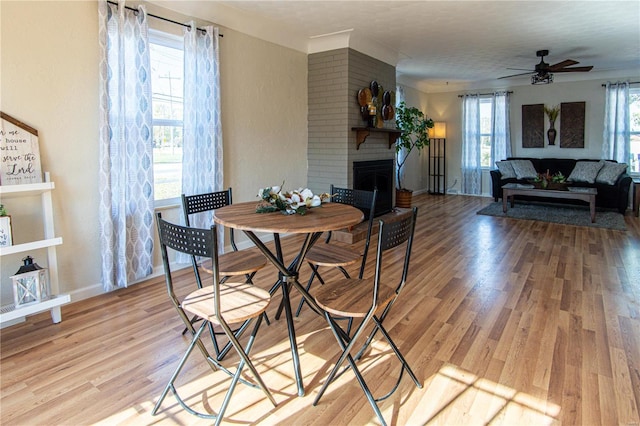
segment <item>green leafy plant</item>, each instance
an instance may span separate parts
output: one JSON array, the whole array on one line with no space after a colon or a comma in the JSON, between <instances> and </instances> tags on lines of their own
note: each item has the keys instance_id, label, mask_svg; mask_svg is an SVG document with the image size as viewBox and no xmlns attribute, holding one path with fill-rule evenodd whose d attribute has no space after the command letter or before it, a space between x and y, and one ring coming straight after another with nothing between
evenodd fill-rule
<instances>
[{"instance_id":1,"label":"green leafy plant","mask_svg":"<svg viewBox=\"0 0 640 426\"><path fill-rule=\"evenodd\" d=\"M547 173L540 173L531 181L540 185L544 188L548 187L548 183L565 183L567 178L560 172L554 173L556 174L551 175L547 169Z\"/></svg>"},{"instance_id":2,"label":"green leafy plant","mask_svg":"<svg viewBox=\"0 0 640 426\"><path fill-rule=\"evenodd\" d=\"M544 106L544 111L545 113L548 117L551 122L555 122L558 116L560 111L560 108L557 104L556 106L550 107Z\"/></svg>"},{"instance_id":3,"label":"green leafy plant","mask_svg":"<svg viewBox=\"0 0 640 426\"><path fill-rule=\"evenodd\" d=\"M396 141L395 147L397 158L397 187L400 191L405 189L402 184L403 168L406 161L410 153L415 149L419 151L429 145L429 138L428 129L433 128L434 124L433 120L425 116L424 113L415 107L410 107L406 106L405 102L401 102L396 110L396 128L402 132ZM397 155L404 150L404 156Z\"/></svg>"},{"instance_id":4,"label":"green leafy plant","mask_svg":"<svg viewBox=\"0 0 640 426\"><path fill-rule=\"evenodd\" d=\"M3 204L0 204L0 217L3 217L8 215L6 209Z\"/></svg>"}]
</instances>

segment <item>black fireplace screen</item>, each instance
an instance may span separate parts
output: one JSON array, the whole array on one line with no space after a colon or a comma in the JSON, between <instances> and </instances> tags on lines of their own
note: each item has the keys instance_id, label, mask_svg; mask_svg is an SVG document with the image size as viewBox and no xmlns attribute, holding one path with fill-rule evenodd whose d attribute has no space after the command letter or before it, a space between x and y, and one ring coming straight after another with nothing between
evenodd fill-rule
<instances>
[{"instance_id":1,"label":"black fireplace screen","mask_svg":"<svg viewBox=\"0 0 640 426\"><path fill-rule=\"evenodd\" d=\"M394 159L387 160L361 161L353 162L353 189L373 191L376 187L378 191L375 212L376 217L387 213L392 210L393 200L393 191ZM368 217L368 211L364 211L365 217Z\"/></svg>"}]
</instances>

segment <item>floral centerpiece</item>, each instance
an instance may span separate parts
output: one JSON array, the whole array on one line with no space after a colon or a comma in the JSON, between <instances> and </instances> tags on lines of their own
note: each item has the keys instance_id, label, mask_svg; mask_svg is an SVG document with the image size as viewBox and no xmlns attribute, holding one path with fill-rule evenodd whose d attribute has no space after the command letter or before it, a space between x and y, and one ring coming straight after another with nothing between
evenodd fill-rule
<instances>
[{"instance_id":1,"label":"floral centerpiece","mask_svg":"<svg viewBox=\"0 0 640 426\"><path fill-rule=\"evenodd\" d=\"M552 175L547 169L547 173L539 173L536 178L532 179L532 183L537 187L545 189L565 189L567 185L566 178L560 171Z\"/></svg>"},{"instance_id":2,"label":"floral centerpiece","mask_svg":"<svg viewBox=\"0 0 640 426\"><path fill-rule=\"evenodd\" d=\"M284 214L298 214L302 215L306 214L309 209L320 206L324 202L330 198L330 194L324 193L319 195L315 195L307 188L300 188L296 190L286 192L282 190L282 186L270 186L272 187L261 188L258 193L258 197L262 200L256 208L256 212L261 213L280 211Z\"/></svg>"}]
</instances>

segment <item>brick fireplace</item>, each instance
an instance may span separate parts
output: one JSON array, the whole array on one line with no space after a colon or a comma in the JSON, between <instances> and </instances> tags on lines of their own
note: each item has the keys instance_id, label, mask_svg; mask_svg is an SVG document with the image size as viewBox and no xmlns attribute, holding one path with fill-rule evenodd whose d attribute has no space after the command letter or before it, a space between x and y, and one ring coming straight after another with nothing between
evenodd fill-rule
<instances>
[{"instance_id":1,"label":"brick fireplace","mask_svg":"<svg viewBox=\"0 0 640 426\"><path fill-rule=\"evenodd\" d=\"M395 157L395 149L389 146L389 138L387 133L371 133L363 144L357 146L356 133L352 128L366 125L360 114L356 93L375 79L386 90L396 91L395 67L350 48L342 48L334 50L310 54L308 58L308 167L307 186L315 193L328 192L331 184L342 187L355 188L355 163L386 161L386 166L391 165L390 181L382 183L378 174L373 175L378 181L359 182L358 185L377 186L379 191L384 192L384 209L392 209L394 181L393 164ZM383 124L388 128L396 128L392 120Z\"/></svg>"}]
</instances>

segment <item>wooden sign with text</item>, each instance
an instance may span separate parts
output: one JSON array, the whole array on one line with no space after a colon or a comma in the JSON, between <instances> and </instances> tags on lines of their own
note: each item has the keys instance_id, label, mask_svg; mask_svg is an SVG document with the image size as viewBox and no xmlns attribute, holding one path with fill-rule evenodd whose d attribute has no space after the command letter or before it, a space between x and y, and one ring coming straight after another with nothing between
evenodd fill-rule
<instances>
[{"instance_id":1,"label":"wooden sign with text","mask_svg":"<svg viewBox=\"0 0 640 426\"><path fill-rule=\"evenodd\" d=\"M0 185L7 185L41 183L42 179L41 161L39 152L38 133L35 129L21 122L0 111Z\"/></svg>"}]
</instances>

